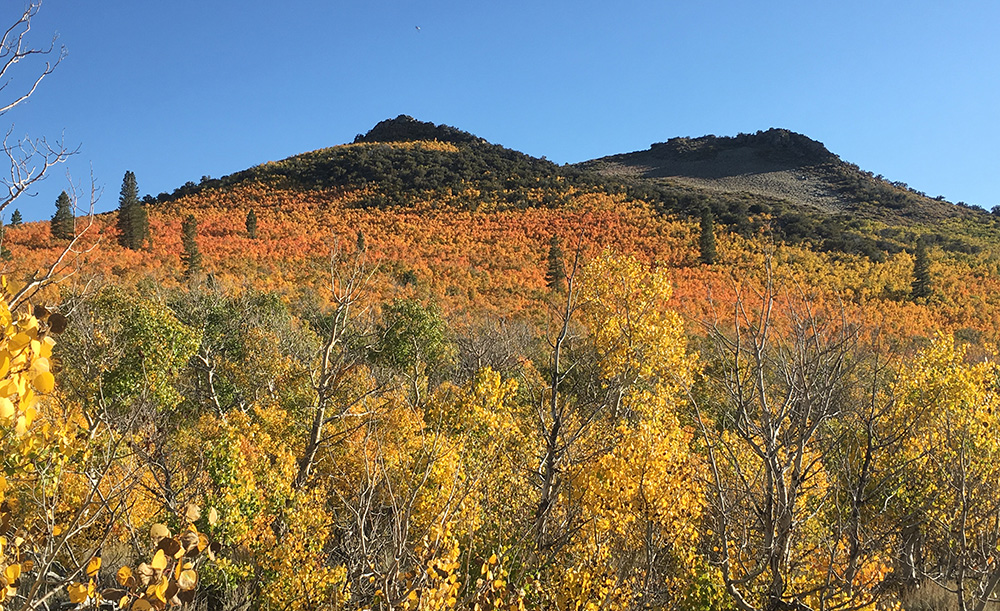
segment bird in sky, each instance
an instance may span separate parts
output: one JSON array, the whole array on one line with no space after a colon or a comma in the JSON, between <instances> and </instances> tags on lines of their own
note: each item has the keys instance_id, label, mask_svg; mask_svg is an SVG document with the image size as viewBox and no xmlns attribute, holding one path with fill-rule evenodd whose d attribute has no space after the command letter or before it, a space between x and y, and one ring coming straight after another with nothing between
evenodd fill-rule
<instances>
[{"instance_id":1,"label":"bird in sky","mask_svg":"<svg viewBox=\"0 0 1000 611\"><path fill-rule=\"evenodd\" d=\"M420 32L419 31L421 30L420 26L415 26L416 31Z\"/></svg>"}]
</instances>

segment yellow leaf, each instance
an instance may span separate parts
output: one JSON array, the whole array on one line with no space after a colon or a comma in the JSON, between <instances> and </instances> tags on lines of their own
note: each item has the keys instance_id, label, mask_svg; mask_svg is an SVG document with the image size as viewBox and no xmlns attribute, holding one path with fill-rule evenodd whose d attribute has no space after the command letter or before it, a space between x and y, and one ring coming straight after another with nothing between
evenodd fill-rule
<instances>
[{"instance_id":1,"label":"yellow leaf","mask_svg":"<svg viewBox=\"0 0 1000 611\"><path fill-rule=\"evenodd\" d=\"M52 350L55 344L55 340L50 337L46 336L42 343L42 347L40 352L40 356L45 358L49 358L52 354Z\"/></svg>"},{"instance_id":2,"label":"yellow leaf","mask_svg":"<svg viewBox=\"0 0 1000 611\"><path fill-rule=\"evenodd\" d=\"M87 599L89 594L87 584L73 583L66 588L71 602L75 604L83 603Z\"/></svg>"},{"instance_id":3,"label":"yellow leaf","mask_svg":"<svg viewBox=\"0 0 1000 611\"><path fill-rule=\"evenodd\" d=\"M32 362L29 372L32 377L36 376L43 372L51 372L51 364L48 358L40 357L36 357Z\"/></svg>"},{"instance_id":4,"label":"yellow leaf","mask_svg":"<svg viewBox=\"0 0 1000 611\"><path fill-rule=\"evenodd\" d=\"M153 559L150 564L153 569L160 570L164 570L167 565L167 560L165 555L162 549L156 551Z\"/></svg>"},{"instance_id":5,"label":"yellow leaf","mask_svg":"<svg viewBox=\"0 0 1000 611\"><path fill-rule=\"evenodd\" d=\"M47 371L43 371L36 376L33 381L33 385L38 392L45 393L51 393L54 388L54 378L53 374Z\"/></svg>"},{"instance_id":6,"label":"yellow leaf","mask_svg":"<svg viewBox=\"0 0 1000 611\"><path fill-rule=\"evenodd\" d=\"M95 556L90 559L86 568L86 573L88 577L95 577L99 571L101 564L101 556Z\"/></svg>"},{"instance_id":7,"label":"yellow leaf","mask_svg":"<svg viewBox=\"0 0 1000 611\"><path fill-rule=\"evenodd\" d=\"M4 381L0 381L0 396L5 397L10 397L14 395L18 392L18 387L16 381L12 379Z\"/></svg>"},{"instance_id":8,"label":"yellow leaf","mask_svg":"<svg viewBox=\"0 0 1000 611\"><path fill-rule=\"evenodd\" d=\"M165 577L161 577L159 583L150 586L148 593L150 593L160 601L166 604L166 592L169 587L169 580Z\"/></svg>"},{"instance_id":9,"label":"yellow leaf","mask_svg":"<svg viewBox=\"0 0 1000 611\"><path fill-rule=\"evenodd\" d=\"M219 518L219 513L214 507L210 509L208 515L208 522L210 526L214 526L218 522Z\"/></svg>"},{"instance_id":10,"label":"yellow leaf","mask_svg":"<svg viewBox=\"0 0 1000 611\"><path fill-rule=\"evenodd\" d=\"M123 566L117 571L116 575L119 585L125 586L126 584L132 576L132 572L131 568L127 566Z\"/></svg>"},{"instance_id":11,"label":"yellow leaf","mask_svg":"<svg viewBox=\"0 0 1000 611\"><path fill-rule=\"evenodd\" d=\"M27 333L21 332L10 339L8 343L8 349L12 352L18 352L30 344L31 338Z\"/></svg>"}]
</instances>

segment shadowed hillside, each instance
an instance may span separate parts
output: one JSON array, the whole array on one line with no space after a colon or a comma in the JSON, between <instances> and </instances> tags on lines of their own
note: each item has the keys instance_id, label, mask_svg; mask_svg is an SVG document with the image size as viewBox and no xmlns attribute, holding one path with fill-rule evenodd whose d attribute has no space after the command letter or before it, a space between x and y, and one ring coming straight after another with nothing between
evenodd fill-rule
<instances>
[{"instance_id":1,"label":"shadowed hillside","mask_svg":"<svg viewBox=\"0 0 1000 611\"><path fill-rule=\"evenodd\" d=\"M671 182L716 192L742 193L783 200L803 210L832 215L847 214L897 223L927 222L976 214L968 210L911 190L902 183L892 183L841 160L821 143L791 131L773 128L766 131L729 137L672 138L666 142L653 144L648 150L610 156L582 163L580 167L610 178L656 183Z\"/></svg>"}]
</instances>

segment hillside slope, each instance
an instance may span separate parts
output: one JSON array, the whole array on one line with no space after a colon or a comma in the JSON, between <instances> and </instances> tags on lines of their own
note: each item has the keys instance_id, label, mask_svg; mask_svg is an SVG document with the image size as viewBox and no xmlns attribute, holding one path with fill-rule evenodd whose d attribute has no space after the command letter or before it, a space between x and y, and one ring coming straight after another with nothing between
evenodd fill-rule
<instances>
[{"instance_id":1,"label":"hillside slope","mask_svg":"<svg viewBox=\"0 0 1000 611\"><path fill-rule=\"evenodd\" d=\"M932 222L947 218L970 217L980 213L911 190L901 183L892 183L841 160L821 143L790 130L773 129L730 137L673 138L665 142L653 144L648 150L609 156L579 164L580 168L614 179L685 185L714 192L743 193L786 201L805 210L827 215L850 214L894 223Z\"/></svg>"},{"instance_id":2,"label":"hillside slope","mask_svg":"<svg viewBox=\"0 0 1000 611\"><path fill-rule=\"evenodd\" d=\"M404 115L394 119L382 121L366 134L359 134L353 143L321 149L266 163L221 178L186 184L170 194L163 193L156 199L162 203L209 190L223 191L243 185L259 183L273 188L309 191L334 189L345 191L365 189L371 196L358 202L359 206L407 205L414 198L435 197L447 202L464 192L463 205L484 204L502 208L519 207L538 202L540 192L547 193L546 205L558 204L556 195L571 186L594 188L594 183L606 182L601 177L563 166L494 144L452 127L417 121Z\"/></svg>"},{"instance_id":3,"label":"hillside slope","mask_svg":"<svg viewBox=\"0 0 1000 611\"><path fill-rule=\"evenodd\" d=\"M928 198L897 183L890 183L839 159L819 142L780 128L732 137L675 138L642 151L612 156L564 167L490 142L454 127L424 122L403 115L381 122L349 144L322 149L263 164L221 178L188 184L155 199L162 203L207 193L226 201L228 193L253 188L299 192L325 192L346 198L354 208L394 207L475 210L521 210L533 207L561 208L571 204L578 194L608 195L653 208L680 220L698 218L706 207L713 211L717 224L746 237L763 232L789 244L805 242L823 250L864 255L874 260L913 248L918 229L948 221L993 223L987 213ZM937 235L933 241L959 251L971 248L963 236Z\"/></svg>"}]
</instances>

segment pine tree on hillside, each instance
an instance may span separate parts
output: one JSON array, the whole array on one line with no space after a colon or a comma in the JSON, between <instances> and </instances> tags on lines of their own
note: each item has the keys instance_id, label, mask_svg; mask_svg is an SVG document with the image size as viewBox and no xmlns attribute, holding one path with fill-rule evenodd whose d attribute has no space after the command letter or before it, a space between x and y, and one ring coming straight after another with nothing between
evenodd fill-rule
<instances>
[{"instance_id":1,"label":"pine tree on hillside","mask_svg":"<svg viewBox=\"0 0 1000 611\"><path fill-rule=\"evenodd\" d=\"M356 244L356 253L360 254L366 251L366 243L365 238L363 232L359 230L357 233Z\"/></svg>"},{"instance_id":2,"label":"pine tree on hillside","mask_svg":"<svg viewBox=\"0 0 1000 611\"><path fill-rule=\"evenodd\" d=\"M136 179L133 172L127 171L124 177L120 195L117 222L117 227L119 231L119 243L124 247L134 250L138 250L148 243L150 238L147 210L139 199Z\"/></svg>"},{"instance_id":3,"label":"pine tree on hillside","mask_svg":"<svg viewBox=\"0 0 1000 611\"><path fill-rule=\"evenodd\" d=\"M119 205L116 224L119 232L118 241L125 248L135 249L137 241L133 231L133 224L132 219L133 209L139 205L137 185L134 173L126 170L120 192Z\"/></svg>"},{"instance_id":4,"label":"pine tree on hillside","mask_svg":"<svg viewBox=\"0 0 1000 611\"><path fill-rule=\"evenodd\" d=\"M911 295L913 299L924 298L931 296L932 281L930 270L930 261L925 241L921 238L917 243L915 254L913 277L911 288Z\"/></svg>"},{"instance_id":5,"label":"pine tree on hillside","mask_svg":"<svg viewBox=\"0 0 1000 611\"><path fill-rule=\"evenodd\" d=\"M14 227L19 227L23 223L22 216L19 209L15 209L12 214L11 218L10 225Z\"/></svg>"},{"instance_id":6,"label":"pine tree on hillside","mask_svg":"<svg viewBox=\"0 0 1000 611\"><path fill-rule=\"evenodd\" d=\"M700 224L699 247L699 259L702 264L713 264L717 258L714 228L714 220L712 212L708 207L703 210Z\"/></svg>"},{"instance_id":7,"label":"pine tree on hillside","mask_svg":"<svg viewBox=\"0 0 1000 611\"><path fill-rule=\"evenodd\" d=\"M68 194L65 191L61 192L56 201L56 211L50 222L50 229L53 237L59 239L72 239L75 234L75 217L72 202Z\"/></svg>"},{"instance_id":8,"label":"pine tree on hillside","mask_svg":"<svg viewBox=\"0 0 1000 611\"><path fill-rule=\"evenodd\" d=\"M181 259L185 267L184 275L187 279L200 271L202 258L197 243L197 222L193 215L188 215L182 222L182 241L183 251L181 255Z\"/></svg>"},{"instance_id":9,"label":"pine tree on hillside","mask_svg":"<svg viewBox=\"0 0 1000 611\"><path fill-rule=\"evenodd\" d=\"M553 236L550 241L548 256L548 262L545 277L546 284L549 289L556 290L562 290L566 278L564 264L564 254L562 250L557 236Z\"/></svg>"},{"instance_id":10,"label":"pine tree on hillside","mask_svg":"<svg viewBox=\"0 0 1000 611\"><path fill-rule=\"evenodd\" d=\"M251 239L257 239L257 217L254 210L250 209L246 216L245 225L247 236Z\"/></svg>"}]
</instances>

